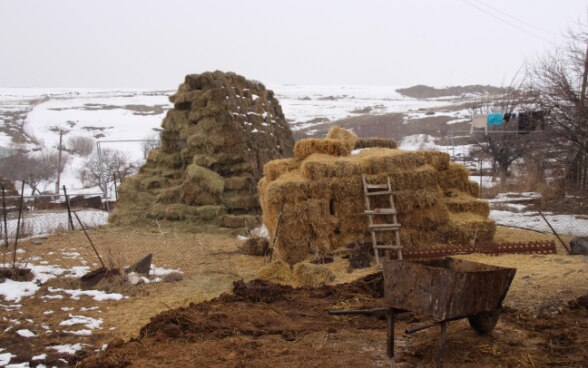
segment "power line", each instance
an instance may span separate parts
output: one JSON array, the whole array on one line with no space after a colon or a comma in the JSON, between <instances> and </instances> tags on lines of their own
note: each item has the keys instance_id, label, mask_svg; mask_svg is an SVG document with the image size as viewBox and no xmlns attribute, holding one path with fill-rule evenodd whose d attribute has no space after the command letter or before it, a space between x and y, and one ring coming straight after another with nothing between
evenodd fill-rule
<instances>
[{"instance_id":1,"label":"power line","mask_svg":"<svg viewBox=\"0 0 588 368\"><path fill-rule=\"evenodd\" d=\"M519 30L520 31L551 44L555 44L553 42L541 36L522 28L515 24L496 15L491 13L477 5L473 3L468 0L461 0L464 2L469 5L498 20L510 26Z\"/></svg>"},{"instance_id":2,"label":"power line","mask_svg":"<svg viewBox=\"0 0 588 368\"><path fill-rule=\"evenodd\" d=\"M481 5L493 10L494 11L510 18L516 21L524 24L537 30L553 35L558 36L558 37L562 35L556 33L537 26L526 21L494 7L488 4L481 0L473 0Z\"/></svg>"}]
</instances>

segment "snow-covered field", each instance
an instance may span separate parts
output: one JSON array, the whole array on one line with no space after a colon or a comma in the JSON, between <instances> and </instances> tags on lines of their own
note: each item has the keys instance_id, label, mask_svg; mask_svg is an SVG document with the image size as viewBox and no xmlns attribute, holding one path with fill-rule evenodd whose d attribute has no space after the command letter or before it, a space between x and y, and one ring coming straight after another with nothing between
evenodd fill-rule
<instances>
[{"instance_id":1,"label":"snow-covered field","mask_svg":"<svg viewBox=\"0 0 588 368\"><path fill-rule=\"evenodd\" d=\"M5 127L20 128L29 138L29 142L17 145L7 132L0 129L0 147L7 148L21 147L39 154L57 151L59 136L56 130L65 129L64 144L72 137L89 137L99 142L101 149L112 149L124 151L132 161L140 165L144 160L143 142L133 142L152 138L156 135L167 110L173 107L167 98L175 91L147 90L125 90L77 89L0 88L0 123ZM337 86L277 85L268 87L274 91L293 130L303 129L327 120L332 121L346 117L367 114L406 113L406 121L425 117L423 110L451 105L457 97L437 99L416 99L403 96L395 91L398 87L392 86ZM86 158L72 154L62 175L61 184L67 186L69 191L76 192L82 188L79 172ZM462 121L468 117L466 109L444 113L452 118L452 122ZM42 183L40 190L52 190L54 183ZM431 149L440 149L440 146L426 146ZM409 148L408 142L403 148ZM412 145L418 145L415 140Z\"/></svg>"},{"instance_id":2,"label":"snow-covered field","mask_svg":"<svg viewBox=\"0 0 588 368\"><path fill-rule=\"evenodd\" d=\"M413 119L421 118L424 113L417 112L417 110L446 106L450 104L451 98L421 100L404 96L395 91L401 87L389 86L331 86L283 85L273 88L287 118L291 123L293 131L310 127L319 123L309 121L321 119L333 121L352 116L356 116L364 114L409 113L408 118ZM460 113L456 118L463 118Z\"/></svg>"}]
</instances>

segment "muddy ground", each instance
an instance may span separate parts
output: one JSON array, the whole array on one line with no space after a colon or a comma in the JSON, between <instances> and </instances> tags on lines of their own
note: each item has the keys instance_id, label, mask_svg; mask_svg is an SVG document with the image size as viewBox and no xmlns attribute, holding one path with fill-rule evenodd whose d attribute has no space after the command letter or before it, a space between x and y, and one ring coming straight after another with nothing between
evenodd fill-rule
<instances>
[{"instance_id":1,"label":"muddy ground","mask_svg":"<svg viewBox=\"0 0 588 368\"><path fill-rule=\"evenodd\" d=\"M90 231L90 235L108 263L120 266L131 262L151 251L155 265L182 271L182 281L144 284L134 287L115 283L98 286L101 291L124 294L124 299L98 301L89 296L74 297L58 289L75 289L79 287L75 279L59 276L41 285L37 292L15 304L0 300L0 348L14 355L10 363L27 363L31 366L130 366L208 367L331 366L432 366L437 349L438 329L432 329L412 335L402 334L403 329L427 323L404 315L396 326L397 358L389 361L385 353L385 322L371 316L335 317L326 315L326 310L373 307L381 304L376 283L344 284L376 272L376 266L348 273L348 261L337 256L334 263L326 265L335 275L334 285L317 290L294 289L251 282L265 263L264 258L244 255L239 252L240 241L233 237L208 234L187 234L172 228L136 229L108 227ZM587 360L588 332L586 307L573 302L588 292L588 257L568 256L559 246L557 255L460 256L473 261L518 269L504 304L506 310L496 329L488 336L479 336L463 321L451 322L448 331L448 366L531 367L549 366L578 367ZM98 267L98 262L82 232L72 232L44 239L42 244L23 244L24 253L18 256L32 264L54 265L65 269L83 266ZM500 227L495 241L543 240L546 235ZM82 325L64 326L70 315L98 319L103 322L86 336L72 332L88 329ZM64 344L79 345L79 350L73 354L58 351L55 347ZM24 338L16 332L27 328L37 336ZM236 281L238 286L236 295L230 294Z\"/></svg>"},{"instance_id":2,"label":"muddy ground","mask_svg":"<svg viewBox=\"0 0 588 368\"><path fill-rule=\"evenodd\" d=\"M236 282L232 294L225 294L214 300L162 313L141 329L140 336L126 343L114 342L106 351L82 361L81 366L89 368L110 367L382 367L401 367L434 366L438 347L438 330L434 328L408 337L403 331L407 328L425 324L409 314L402 316L396 326L396 357L390 360L386 354L385 320L371 316L331 316L326 311L330 309L369 308L382 305L382 279L380 274L375 274L349 284L311 289L294 289L257 280L248 283ZM514 310L505 310L501 321L491 334L482 336L473 331L465 321L450 323L445 367L481 367L550 366L583 367L588 359L588 300L584 298L569 305L560 313L536 318L520 315Z\"/></svg>"}]
</instances>

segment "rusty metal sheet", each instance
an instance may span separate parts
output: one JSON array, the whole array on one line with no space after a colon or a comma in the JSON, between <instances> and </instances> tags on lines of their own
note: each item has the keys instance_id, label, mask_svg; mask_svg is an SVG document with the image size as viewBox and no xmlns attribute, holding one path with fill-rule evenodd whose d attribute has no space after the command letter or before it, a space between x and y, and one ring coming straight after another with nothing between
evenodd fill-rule
<instances>
[{"instance_id":1,"label":"rusty metal sheet","mask_svg":"<svg viewBox=\"0 0 588 368\"><path fill-rule=\"evenodd\" d=\"M403 248L403 258L407 260L425 259L442 257L454 255L479 253L495 255L508 254L557 254L554 240L547 241L514 242L496 243L487 243L470 246L451 246L417 249ZM396 253L390 255L392 259L397 259Z\"/></svg>"},{"instance_id":2,"label":"rusty metal sheet","mask_svg":"<svg viewBox=\"0 0 588 368\"><path fill-rule=\"evenodd\" d=\"M448 258L422 261L401 261L393 260L385 261L383 265L385 301L387 307L410 311L421 317L442 320L464 317L474 313L499 309L516 271L515 269L494 266L473 262Z\"/></svg>"}]
</instances>

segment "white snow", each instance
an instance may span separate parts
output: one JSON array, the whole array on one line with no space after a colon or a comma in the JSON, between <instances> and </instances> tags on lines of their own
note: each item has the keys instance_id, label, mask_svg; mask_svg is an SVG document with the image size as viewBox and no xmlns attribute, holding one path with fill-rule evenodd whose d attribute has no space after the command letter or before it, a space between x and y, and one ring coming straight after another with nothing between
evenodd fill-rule
<instances>
[{"instance_id":1,"label":"white snow","mask_svg":"<svg viewBox=\"0 0 588 368\"><path fill-rule=\"evenodd\" d=\"M498 225L522 227L550 233L551 231L547 224L537 212L527 212L517 213L509 211L497 210L490 210L490 218L494 219ZM557 215L548 213L544 213L545 216L557 232L561 235L584 236L588 236L588 219L577 218L575 215Z\"/></svg>"},{"instance_id":2,"label":"white snow","mask_svg":"<svg viewBox=\"0 0 588 368\"><path fill-rule=\"evenodd\" d=\"M82 345L81 343L77 343L75 344L70 344L56 345L47 347L47 349L51 349L55 350L59 353L64 354L68 354L73 355L77 351L82 349Z\"/></svg>"},{"instance_id":3,"label":"white snow","mask_svg":"<svg viewBox=\"0 0 588 368\"><path fill-rule=\"evenodd\" d=\"M31 360L45 360L47 356L48 355L44 353L42 354L36 355L31 358Z\"/></svg>"},{"instance_id":4,"label":"white snow","mask_svg":"<svg viewBox=\"0 0 588 368\"><path fill-rule=\"evenodd\" d=\"M20 226L25 228L30 232L31 236L36 237L50 234L62 231L65 228L67 228L68 218L67 212L50 212L46 213L31 213L21 220ZM108 212L96 210L85 210L81 211L76 211L84 226L88 228L106 224L108 223ZM12 219L7 221L7 226L9 237L13 237L16 232L17 224L18 219Z\"/></svg>"},{"instance_id":5,"label":"white snow","mask_svg":"<svg viewBox=\"0 0 588 368\"><path fill-rule=\"evenodd\" d=\"M70 295L71 299L79 300L81 296L88 296L92 297L95 301L114 300L119 300L123 299L124 295L117 293L108 293L103 291L97 290L92 290L70 289L64 289L48 287L48 292L55 293L62 292Z\"/></svg>"},{"instance_id":6,"label":"white snow","mask_svg":"<svg viewBox=\"0 0 588 368\"><path fill-rule=\"evenodd\" d=\"M95 319L95 318L79 315L75 315L69 314L69 319L63 321L58 324L61 326L67 326L80 325L78 324L84 325L88 329L97 329L101 328L101 324L104 322L102 318Z\"/></svg>"},{"instance_id":7,"label":"white snow","mask_svg":"<svg viewBox=\"0 0 588 368\"><path fill-rule=\"evenodd\" d=\"M165 267L158 267L154 265L156 264L151 264L150 274L157 276L161 276L166 275L172 273L182 273L180 270L164 268Z\"/></svg>"},{"instance_id":8,"label":"white snow","mask_svg":"<svg viewBox=\"0 0 588 368\"><path fill-rule=\"evenodd\" d=\"M5 353L0 353L0 366L4 366L8 364L10 362L11 358L16 357L16 355L12 354L9 352Z\"/></svg>"},{"instance_id":9,"label":"white snow","mask_svg":"<svg viewBox=\"0 0 588 368\"><path fill-rule=\"evenodd\" d=\"M0 283L0 295L3 296L5 300L9 301L18 302L24 297L31 296L40 288L36 283L32 281L28 282L24 282L14 281L10 279L6 279L4 283Z\"/></svg>"},{"instance_id":10,"label":"white snow","mask_svg":"<svg viewBox=\"0 0 588 368\"><path fill-rule=\"evenodd\" d=\"M20 336L28 338L32 337L36 337L38 335L28 329L20 329L15 332Z\"/></svg>"}]
</instances>

